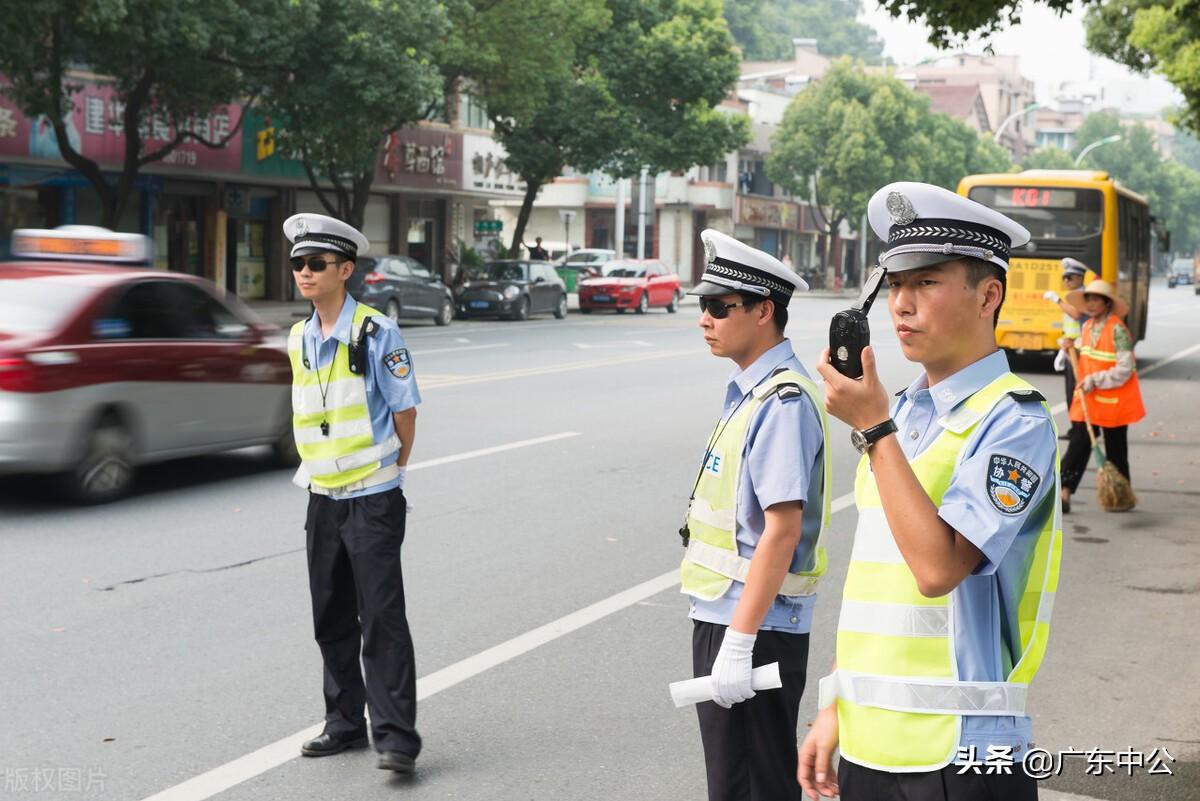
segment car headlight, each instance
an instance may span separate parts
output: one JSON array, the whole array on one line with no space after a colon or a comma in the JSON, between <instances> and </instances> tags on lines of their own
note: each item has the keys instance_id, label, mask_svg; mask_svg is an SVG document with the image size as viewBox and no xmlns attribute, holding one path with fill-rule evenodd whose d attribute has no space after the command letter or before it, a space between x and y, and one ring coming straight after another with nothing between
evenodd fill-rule
<instances>
[{"instance_id":1,"label":"car headlight","mask_svg":"<svg viewBox=\"0 0 1200 801\"><path fill-rule=\"evenodd\" d=\"M630 286L625 286L620 289L620 293L627 294L633 293L636 289L636 287Z\"/></svg>"},{"instance_id":2,"label":"car headlight","mask_svg":"<svg viewBox=\"0 0 1200 801\"><path fill-rule=\"evenodd\" d=\"M503 297L508 300L511 300L517 298L521 291L515 286L509 285L503 291Z\"/></svg>"}]
</instances>

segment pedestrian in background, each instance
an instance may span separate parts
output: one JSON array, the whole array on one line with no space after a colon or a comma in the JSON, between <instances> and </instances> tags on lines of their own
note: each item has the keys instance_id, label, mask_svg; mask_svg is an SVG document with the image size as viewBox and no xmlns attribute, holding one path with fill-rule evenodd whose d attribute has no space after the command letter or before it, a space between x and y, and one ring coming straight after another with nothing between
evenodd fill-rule
<instances>
[{"instance_id":1,"label":"pedestrian in background","mask_svg":"<svg viewBox=\"0 0 1200 801\"><path fill-rule=\"evenodd\" d=\"M784 335L788 304L794 291L808 289L804 281L773 257L718 232L707 229L701 233L707 263L701 281L689 294L700 296L700 326L712 354L729 359L736 365L727 383L722 415L710 438L695 482L683 536L687 547L681 568L682 591L690 596L695 677L711 676L714 701L697 704L710 801L785 801L801 797L795 781L798 708L804 687L816 584L827 563L819 541L830 515L827 428L818 392ZM783 688L756 693L751 686L751 666L778 662Z\"/></svg>"},{"instance_id":2,"label":"pedestrian in background","mask_svg":"<svg viewBox=\"0 0 1200 801\"><path fill-rule=\"evenodd\" d=\"M535 246L531 248L523 242L521 243L529 250L529 259L534 260L545 261L549 260L549 253L542 245L542 239L540 236L535 238Z\"/></svg>"},{"instance_id":3,"label":"pedestrian in background","mask_svg":"<svg viewBox=\"0 0 1200 801\"><path fill-rule=\"evenodd\" d=\"M1122 320L1128 311L1128 304L1116 294L1111 285L1102 280L1094 280L1084 289L1071 292L1066 300L1074 306L1082 307L1090 317L1082 326L1078 343L1079 363L1078 393L1073 393L1070 409L1071 426L1067 451L1062 461L1062 500L1064 512L1069 511L1071 498L1085 473L1091 450L1091 444L1086 425L1083 404L1096 434L1103 432L1105 456L1126 479L1131 479L1127 443L1128 426L1144 418L1145 412L1138 381L1132 337Z\"/></svg>"},{"instance_id":4,"label":"pedestrian in background","mask_svg":"<svg viewBox=\"0 0 1200 801\"><path fill-rule=\"evenodd\" d=\"M1029 383L1012 373L994 337L1004 296L1010 250L1029 241L1029 231L1000 213L932 184L903 182L882 187L867 204L871 228L888 243L879 263L889 280L888 305L904 356L924 369L889 409L890 397L878 378L873 347L862 349L863 379L850 379L835 370L824 352L820 363L829 413L852 426L851 442L862 455L854 484L858 519L840 610L834 672L821 681L818 716L800 750L798 780L810 797L841 795L842 801L1029 801L1037 797L1037 782L1021 768L1034 738L1024 699L1045 652L1061 551L1056 432L1047 402ZM1007 765L1008 770L971 770L986 759ZM841 758L835 778L831 754L840 747Z\"/></svg>"},{"instance_id":5,"label":"pedestrian in background","mask_svg":"<svg viewBox=\"0 0 1200 801\"><path fill-rule=\"evenodd\" d=\"M368 241L361 232L338 220L318 214L297 214L285 221L282 230L292 245L290 262L299 293L314 304L314 315L292 327L287 345L293 368L293 428L302 463L294 481L309 491L306 521L308 567L315 635L324 663L325 727L319 736L301 745L303 756L320 757L369 744L364 705L368 708L379 768L411 773L422 744L416 729L416 667L406 612L400 552L405 537L407 506L403 488L415 434L416 406L421 403L411 359L397 324L378 311L356 302L345 289L358 257L367 253Z\"/></svg>"}]
</instances>

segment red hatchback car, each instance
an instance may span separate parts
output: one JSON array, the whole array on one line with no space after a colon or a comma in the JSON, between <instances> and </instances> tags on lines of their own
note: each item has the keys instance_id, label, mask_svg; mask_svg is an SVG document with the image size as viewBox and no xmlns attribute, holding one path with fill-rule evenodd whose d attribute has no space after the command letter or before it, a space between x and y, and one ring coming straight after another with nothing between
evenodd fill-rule
<instances>
[{"instance_id":1,"label":"red hatchback car","mask_svg":"<svg viewBox=\"0 0 1200 801\"><path fill-rule=\"evenodd\" d=\"M601 276L580 281L578 292L581 312L587 314L596 309L614 309L620 314L631 308L638 313L644 313L653 307L663 307L670 313L676 312L683 295L678 275L671 271L661 260L648 259L644 260L615 260L604 263Z\"/></svg>"},{"instance_id":2,"label":"red hatchback car","mask_svg":"<svg viewBox=\"0 0 1200 801\"><path fill-rule=\"evenodd\" d=\"M90 259L84 251L104 252L112 242L99 232L62 237L59 228L43 237L49 243L72 240L63 253L0 265L0 473L61 473L69 494L86 503L115 499L129 489L137 465L255 445L270 445L281 462L297 461L290 423L290 363L276 328L261 323L239 303L219 297L208 282L198 278Z\"/></svg>"}]
</instances>

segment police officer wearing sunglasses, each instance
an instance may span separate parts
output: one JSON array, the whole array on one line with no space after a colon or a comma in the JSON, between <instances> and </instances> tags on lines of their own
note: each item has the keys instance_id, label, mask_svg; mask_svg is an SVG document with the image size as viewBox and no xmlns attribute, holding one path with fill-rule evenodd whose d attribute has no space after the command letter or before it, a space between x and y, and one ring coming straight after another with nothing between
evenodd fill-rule
<instances>
[{"instance_id":1,"label":"police officer wearing sunglasses","mask_svg":"<svg viewBox=\"0 0 1200 801\"><path fill-rule=\"evenodd\" d=\"M799 703L805 684L809 637L816 585L827 564L819 538L829 519L829 466L824 408L816 388L784 336L788 304L795 289L807 290L806 282L773 257L718 232L706 229L701 235L707 262L702 280L689 294L700 296L700 326L712 354L734 361L720 418L707 442L682 535L687 546L681 569L682 591L690 596L694 676L711 676L714 701L697 705L707 774L709 799L798 799L796 738ZM756 693L751 686L751 667L778 662L783 688Z\"/></svg>"},{"instance_id":2,"label":"police officer wearing sunglasses","mask_svg":"<svg viewBox=\"0 0 1200 801\"><path fill-rule=\"evenodd\" d=\"M282 227L292 245L291 264L299 293L314 304L314 315L292 327L288 347L293 369L293 427L302 463L294 482L309 491L306 522L308 567L315 635L324 661L325 724L323 733L302 745L302 755L317 758L368 745L364 705L369 709L372 736L382 769L411 773L422 744L416 729L416 674L401 572L401 551L406 524L405 471L413 445L419 395L411 359L397 325L381 313L355 301L345 290L357 257L368 252L368 239L352 226L321 214L292 215Z\"/></svg>"}]
</instances>

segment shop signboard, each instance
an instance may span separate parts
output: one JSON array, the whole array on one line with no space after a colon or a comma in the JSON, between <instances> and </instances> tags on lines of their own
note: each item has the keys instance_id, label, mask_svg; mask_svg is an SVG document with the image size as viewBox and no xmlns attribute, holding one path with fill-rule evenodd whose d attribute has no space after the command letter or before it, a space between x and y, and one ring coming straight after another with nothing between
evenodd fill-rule
<instances>
[{"instance_id":1,"label":"shop signboard","mask_svg":"<svg viewBox=\"0 0 1200 801\"><path fill-rule=\"evenodd\" d=\"M468 133L463 135L464 158L463 167L463 188L470 191L518 197L524 195L525 183L507 165L507 153L501 144L489 136Z\"/></svg>"},{"instance_id":2,"label":"shop signboard","mask_svg":"<svg viewBox=\"0 0 1200 801\"><path fill-rule=\"evenodd\" d=\"M120 168L124 162L125 141L123 126L124 105L111 85L85 83L80 90L72 95L73 111L66 121L66 134L71 145L85 157L107 168ZM229 139L224 147L213 148L189 138L178 145L162 159L150 163L151 167L193 172L237 172L241 165L242 131L235 129L243 109L239 103L215 107L209 114L191 118L183 124L189 132L212 144ZM26 118L9 98L0 94L0 156L63 163L56 134L48 118L43 115L31 120ZM179 131L160 115L151 115L140 129L143 153L152 153L175 139Z\"/></svg>"},{"instance_id":3,"label":"shop signboard","mask_svg":"<svg viewBox=\"0 0 1200 801\"><path fill-rule=\"evenodd\" d=\"M377 182L420 189L435 190L461 189L463 185L463 134L438 128L410 127L389 134L382 150L376 175Z\"/></svg>"}]
</instances>

